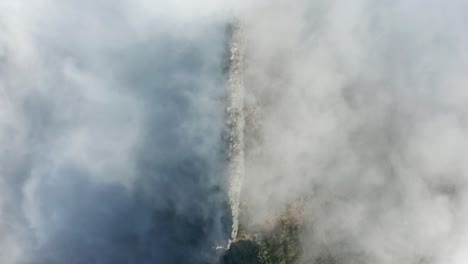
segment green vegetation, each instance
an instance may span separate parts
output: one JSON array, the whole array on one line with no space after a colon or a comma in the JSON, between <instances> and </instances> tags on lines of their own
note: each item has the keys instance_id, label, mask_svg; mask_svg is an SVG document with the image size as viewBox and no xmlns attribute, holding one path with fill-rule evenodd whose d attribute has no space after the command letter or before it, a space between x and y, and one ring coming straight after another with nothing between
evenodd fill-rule
<instances>
[{"instance_id":1,"label":"green vegetation","mask_svg":"<svg viewBox=\"0 0 468 264\"><path fill-rule=\"evenodd\" d=\"M261 264L287 264L292 263L297 260L301 252L301 247L299 234L301 222L295 208L289 208L286 213L284 213L280 216L278 225L270 234L266 234L263 239L259 242L260 246L258 257Z\"/></svg>"},{"instance_id":2,"label":"green vegetation","mask_svg":"<svg viewBox=\"0 0 468 264\"><path fill-rule=\"evenodd\" d=\"M298 212L295 208L290 207L285 212L275 219L273 229L267 232L265 231L261 233L249 234L244 228L240 227L237 241L232 243L231 247L223 258L222 263L227 264L286 264L293 263L297 260L301 253L300 237L299 236L302 222Z\"/></svg>"}]
</instances>

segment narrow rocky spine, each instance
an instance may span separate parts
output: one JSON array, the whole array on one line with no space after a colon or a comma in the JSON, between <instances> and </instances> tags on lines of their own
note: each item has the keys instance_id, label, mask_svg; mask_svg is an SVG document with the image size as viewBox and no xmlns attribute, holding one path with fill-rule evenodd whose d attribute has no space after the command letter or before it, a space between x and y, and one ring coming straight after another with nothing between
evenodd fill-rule
<instances>
[{"instance_id":1,"label":"narrow rocky spine","mask_svg":"<svg viewBox=\"0 0 468 264\"><path fill-rule=\"evenodd\" d=\"M229 140L229 198L232 214L232 229L231 238L227 248L232 242L236 240L239 223L239 212L240 196L244 175L244 129L245 125L244 106L244 90L243 73L242 69L243 65L243 51L241 27L237 24L233 26L232 36L230 44L229 90L228 122L230 127Z\"/></svg>"}]
</instances>

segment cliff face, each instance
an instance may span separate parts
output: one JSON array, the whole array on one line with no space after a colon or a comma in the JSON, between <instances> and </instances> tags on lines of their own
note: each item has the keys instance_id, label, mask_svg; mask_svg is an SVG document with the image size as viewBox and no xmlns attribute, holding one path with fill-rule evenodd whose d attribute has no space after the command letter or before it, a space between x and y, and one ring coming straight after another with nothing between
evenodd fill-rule
<instances>
[{"instance_id":1,"label":"cliff face","mask_svg":"<svg viewBox=\"0 0 468 264\"><path fill-rule=\"evenodd\" d=\"M252 203L251 198L242 191L250 186L243 186L244 182L257 176L252 164L266 160L261 148L265 143L262 137L262 118L271 106L268 100L264 100L264 96L254 89L255 83L246 75L244 80L244 70L249 67L249 52L248 44L242 33L243 29L239 22L230 27L231 40L229 45L228 84L229 92L227 114L229 129L228 145L229 171L229 198L232 215L232 227L231 238L228 244L228 248L221 258L221 264L280 264L297 263L302 253L301 232L304 228L303 217L302 213L303 209L302 199L291 200L287 206L278 206L283 209L272 209L266 212L266 217L258 217L263 220L258 222L256 207L251 207ZM319 264L330 264L334 263L332 259L325 257L320 257L313 262Z\"/></svg>"},{"instance_id":2,"label":"cliff face","mask_svg":"<svg viewBox=\"0 0 468 264\"><path fill-rule=\"evenodd\" d=\"M246 99L246 89L243 76L245 43L242 37L242 29L239 23L232 26L232 37L229 45L230 53L228 75L229 73L229 94L227 111L228 117L229 131L229 198L232 214L232 230L231 239L228 245L228 249L222 259L222 264L233 264L237 263L248 264L280 264L293 263L300 254L299 232L301 224L298 208L291 207L281 213L272 213L268 221L256 231L244 227L252 225L245 216L240 223L240 215L249 215L241 211L241 197L242 185L245 175L244 161L247 149L251 148L259 140L256 133L257 123L256 111L258 106Z\"/></svg>"},{"instance_id":3,"label":"cliff face","mask_svg":"<svg viewBox=\"0 0 468 264\"><path fill-rule=\"evenodd\" d=\"M230 50L229 67L229 92L227 114L229 129L228 153L229 163L229 189L228 193L232 214L232 228L231 241L236 240L239 223L239 213L240 195L242 187L244 175L244 132L245 126L244 103L243 63L243 52L242 37L240 25L236 24L232 26L232 36L229 45Z\"/></svg>"}]
</instances>

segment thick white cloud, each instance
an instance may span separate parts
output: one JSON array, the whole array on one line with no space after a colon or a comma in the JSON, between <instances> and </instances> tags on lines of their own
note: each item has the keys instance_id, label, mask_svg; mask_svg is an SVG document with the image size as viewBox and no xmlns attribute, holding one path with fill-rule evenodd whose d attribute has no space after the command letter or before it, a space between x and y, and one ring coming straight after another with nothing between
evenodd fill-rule
<instances>
[{"instance_id":1,"label":"thick white cloud","mask_svg":"<svg viewBox=\"0 0 468 264\"><path fill-rule=\"evenodd\" d=\"M243 19L246 42L246 89L250 94L256 128L249 131L251 143L247 148L244 200L255 224L264 223L271 213L300 198L306 198L303 263L308 263L319 254L332 254L341 263L462 263L466 257L462 254L468 234L466 230L467 192L466 144L467 140L466 117L467 96L466 92L467 42L464 32L468 22L463 10L467 7L464 1L443 2L437 1L319 1L279 1L249 12Z\"/></svg>"}]
</instances>

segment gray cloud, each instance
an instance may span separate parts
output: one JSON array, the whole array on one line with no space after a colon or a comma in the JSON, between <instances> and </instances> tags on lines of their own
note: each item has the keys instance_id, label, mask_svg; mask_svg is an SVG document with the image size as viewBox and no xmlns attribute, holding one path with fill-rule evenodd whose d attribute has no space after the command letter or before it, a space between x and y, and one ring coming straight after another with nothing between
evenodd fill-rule
<instances>
[{"instance_id":1,"label":"gray cloud","mask_svg":"<svg viewBox=\"0 0 468 264\"><path fill-rule=\"evenodd\" d=\"M193 6L196 2L146 1L52 1L38 0L0 3L1 56L0 101L0 140L4 146L0 152L0 248L0 263L206 263L214 258L212 247L227 240L229 222L224 189L225 175L225 160L223 134L225 130L224 109L225 94L223 69L226 40L225 25L228 17L219 4L207 1L197 14L180 8Z\"/></svg>"}]
</instances>

